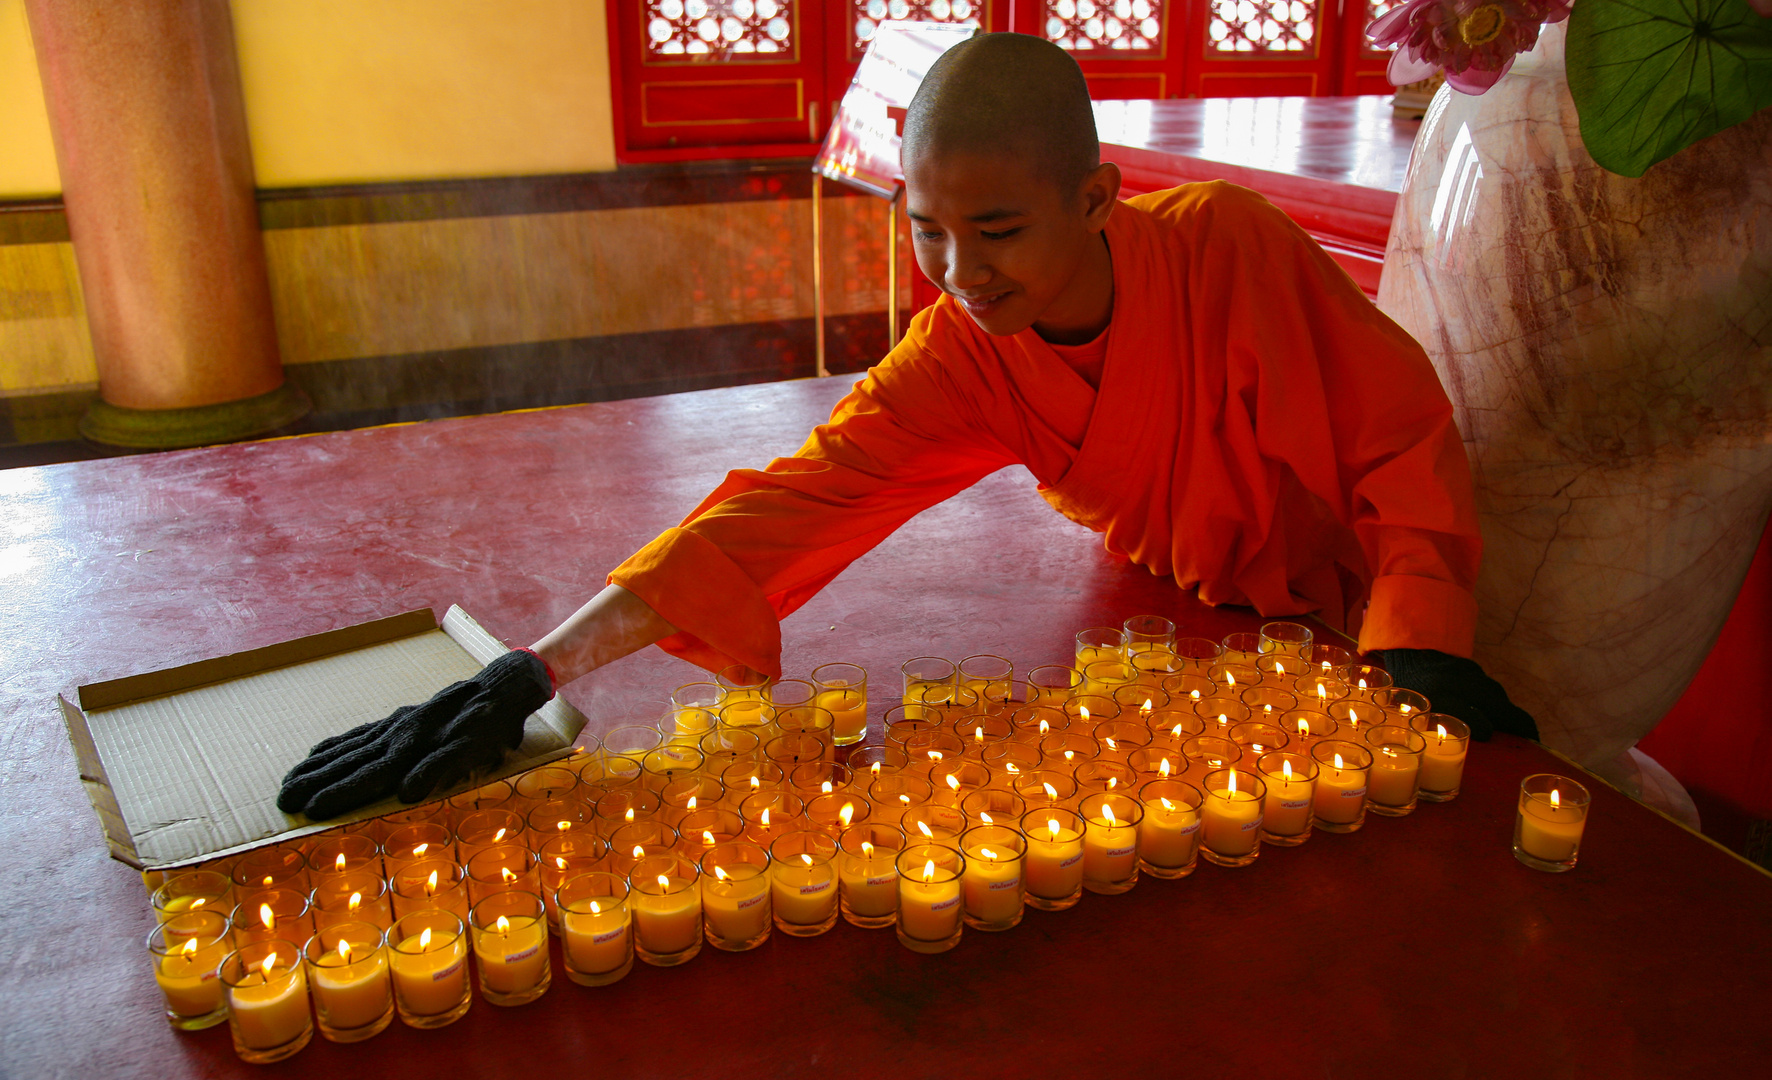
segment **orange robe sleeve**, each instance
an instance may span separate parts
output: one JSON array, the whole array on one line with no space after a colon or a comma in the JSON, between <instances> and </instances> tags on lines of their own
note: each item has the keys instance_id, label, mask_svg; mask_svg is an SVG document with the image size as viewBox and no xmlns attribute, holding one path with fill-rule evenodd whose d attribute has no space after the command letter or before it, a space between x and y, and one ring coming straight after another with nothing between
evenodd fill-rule
<instances>
[{"instance_id":1,"label":"orange robe sleeve","mask_svg":"<svg viewBox=\"0 0 1772 1080\"><path fill-rule=\"evenodd\" d=\"M781 645L779 622L918 512L948 498L1016 459L983 429L955 391L942 367L919 349L919 340L928 319L919 317L899 347L836 406L829 421L814 430L793 457L773 460L764 470L735 470L677 527L665 532L610 573L609 580L639 595L679 631L658 644L667 651L713 672L734 662L779 678Z\"/></svg>"}]
</instances>

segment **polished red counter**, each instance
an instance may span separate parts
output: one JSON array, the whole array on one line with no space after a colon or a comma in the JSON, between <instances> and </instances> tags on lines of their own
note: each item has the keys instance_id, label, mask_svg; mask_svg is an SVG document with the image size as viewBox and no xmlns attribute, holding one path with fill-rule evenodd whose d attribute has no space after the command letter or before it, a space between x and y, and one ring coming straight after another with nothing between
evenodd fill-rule
<instances>
[{"instance_id":1,"label":"polished red counter","mask_svg":"<svg viewBox=\"0 0 1772 1080\"><path fill-rule=\"evenodd\" d=\"M1394 118L1388 96L1294 97L1100 101L1094 106L1103 159L1119 163L1128 195L1158 190L1189 182L1223 179L1259 191L1307 230L1371 296L1376 294L1390 223L1419 121Z\"/></svg>"},{"instance_id":2,"label":"polished red counter","mask_svg":"<svg viewBox=\"0 0 1772 1080\"><path fill-rule=\"evenodd\" d=\"M0 604L9 629L0 661L0 1076L9 1078L287 1076L454 1078L489 1076L834 1077L889 1076L1726 1077L1759 1074L1772 1047L1763 1023L1772 958L1772 881L1742 862L1598 783L1581 867L1560 877L1525 870L1509 854L1516 782L1528 772L1570 769L1538 747L1508 738L1474 748L1459 800L1263 856L1245 870L1205 866L1182 882L1145 881L1124 897L1089 896L1068 914L1033 913L1009 934L968 933L955 952L930 958L904 951L889 932L840 927L818 940L776 938L751 955L704 954L678 970L637 969L621 984L591 991L560 978L539 1003L508 1011L477 1002L463 1022L434 1033L394 1027L357 1047L316 1042L288 1063L261 1069L237 1062L224 1028L183 1036L166 1028L140 942L152 925L138 875L107 858L53 700L76 685L255 646L424 605L462 604L496 635L527 644L601 586L605 570L693 506L728 468L791 452L851 380L758 386L0 473ZM1154 611L1209 637L1256 624L1251 612L1207 609L1168 582L1108 557L1095 537L1049 511L1022 470L1008 470L918 518L840 578L784 626L789 673L839 658L868 665L882 681L907 656L997 651L1025 666L1067 658L1072 630ZM599 730L628 699L660 695L697 672L651 649L566 690Z\"/></svg>"}]
</instances>

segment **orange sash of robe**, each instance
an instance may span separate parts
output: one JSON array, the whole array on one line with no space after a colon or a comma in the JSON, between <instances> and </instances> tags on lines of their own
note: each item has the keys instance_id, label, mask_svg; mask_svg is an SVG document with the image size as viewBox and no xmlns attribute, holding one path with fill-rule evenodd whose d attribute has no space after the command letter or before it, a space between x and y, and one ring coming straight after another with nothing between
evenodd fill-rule
<instances>
[{"instance_id":1,"label":"orange sash of robe","mask_svg":"<svg viewBox=\"0 0 1772 1080\"><path fill-rule=\"evenodd\" d=\"M735 662L772 674L779 672L779 621L912 516L1010 463L1025 463L1056 510L1103 535L1106 548L1197 590L1206 602L1248 604L1269 617L1308 613L1359 635L1362 650L1413 646L1469 656L1475 631L1474 583L1481 548L1468 469L1449 403L1421 347L1382 314L1289 218L1254 193L1219 181L1140 196L1116 207L1105 232L1113 263L1115 303L1100 391L1095 391L1031 330L1008 337L986 335L947 296L916 316L904 340L858 384L792 458L733 473L675 529L669 530L610 574L680 630L660 645L711 670Z\"/></svg>"}]
</instances>

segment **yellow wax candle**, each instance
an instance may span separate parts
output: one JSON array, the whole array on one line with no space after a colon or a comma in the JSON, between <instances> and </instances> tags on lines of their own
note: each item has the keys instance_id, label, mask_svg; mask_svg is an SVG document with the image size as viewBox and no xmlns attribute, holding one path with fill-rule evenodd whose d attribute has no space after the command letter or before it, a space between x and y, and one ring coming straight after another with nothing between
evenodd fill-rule
<instances>
[{"instance_id":1,"label":"yellow wax candle","mask_svg":"<svg viewBox=\"0 0 1772 1080\"><path fill-rule=\"evenodd\" d=\"M1079 671L1083 670L1091 663L1102 660L1116 660L1121 658L1120 648L1113 646L1092 646L1078 645L1075 651L1076 667Z\"/></svg>"},{"instance_id":2,"label":"yellow wax candle","mask_svg":"<svg viewBox=\"0 0 1772 1080\"><path fill-rule=\"evenodd\" d=\"M1420 763L1419 785L1422 790L1435 793L1454 791L1460 787L1464 764L1467 756L1468 744L1465 739L1447 737L1443 727L1438 732L1424 733L1427 745Z\"/></svg>"},{"instance_id":3,"label":"yellow wax candle","mask_svg":"<svg viewBox=\"0 0 1772 1080\"><path fill-rule=\"evenodd\" d=\"M1082 886L1084 854L1081 831L1062 825L1055 819L1049 819L1044 828L1036 821L1033 829L1027 833L1028 849L1026 857L1025 886L1028 893L1045 899L1058 900L1070 897Z\"/></svg>"},{"instance_id":4,"label":"yellow wax candle","mask_svg":"<svg viewBox=\"0 0 1772 1080\"><path fill-rule=\"evenodd\" d=\"M1256 848L1263 810L1262 803L1246 790L1240 791L1232 784L1211 789L1203 808L1203 841L1212 852L1233 858L1247 855Z\"/></svg>"},{"instance_id":5,"label":"yellow wax candle","mask_svg":"<svg viewBox=\"0 0 1772 1080\"><path fill-rule=\"evenodd\" d=\"M867 706L865 693L857 690L833 689L819 694L815 701L815 705L830 712L833 717L832 738L837 745L847 745L861 740L865 734L867 721Z\"/></svg>"},{"instance_id":6,"label":"yellow wax candle","mask_svg":"<svg viewBox=\"0 0 1772 1080\"><path fill-rule=\"evenodd\" d=\"M1389 746L1381 746L1375 752L1368 784L1368 796L1373 802L1386 806L1406 806L1415 798L1420 770L1421 754L1400 752Z\"/></svg>"},{"instance_id":7,"label":"yellow wax candle","mask_svg":"<svg viewBox=\"0 0 1772 1080\"><path fill-rule=\"evenodd\" d=\"M1306 832L1312 823L1314 784L1313 778L1295 775L1287 762L1279 774L1264 771L1264 782L1267 788L1263 810L1263 828L1275 836L1297 836Z\"/></svg>"},{"instance_id":8,"label":"yellow wax candle","mask_svg":"<svg viewBox=\"0 0 1772 1080\"><path fill-rule=\"evenodd\" d=\"M168 1012L180 1017L200 1017L214 1012L222 1006L222 987L216 970L228 950L227 945L219 940L205 944L196 938L190 938L160 959L155 971L155 978L164 996Z\"/></svg>"},{"instance_id":9,"label":"yellow wax candle","mask_svg":"<svg viewBox=\"0 0 1772 1080\"><path fill-rule=\"evenodd\" d=\"M1115 817L1112 807L1103 805L1098 812L1085 818L1085 826L1083 876L1085 880L1100 883L1121 883L1133 874L1137 863L1138 827Z\"/></svg>"},{"instance_id":10,"label":"yellow wax candle","mask_svg":"<svg viewBox=\"0 0 1772 1080\"><path fill-rule=\"evenodd\" d=\"M402 940L393 947L390 964L394 989L407 1013L416 1016L435 1016L450 1011L460 1004L466 992L467 964L467 947L460 935L434 935L428 927L420 935Z\"/></svg>"},{"instance_id":11,"label":"yellow wax candle","mask_svg":"<svg viewBox=\"0 0 1772 1080\"><path fill-rule=\"evenodd\" d=\"M1177 868L1189 865L1195 860L1200 824L1199 813L1194 807L1165 798L1149 799L1145 804L1145 814L1139 833L1139 856L1153 867Z\"/></svg>"},{"instance_id":12,"label":"yellow wax candle","mask_svg":"<svg viewBox=\"0 0 1772 1080\"><path fill-rule=\"evenodd\" d=\"M544 918L508 918L500 914L492 927L475 936L474 950L484 987L499 994L519 994L535 988L548 972L547 926Z\"/></svg>"},{"instance_id":13,"label":"yellow wax candle","mask_svg":"<svg viewBox=\"0 0 1772 1080\"><path fill-rule=\"evenodd\" d=\"M293 960L271 954L262 966L263 981L231 988L227 996L234 1033L242 1046L252 1050L271 1050L289 1043L303 1034L311 1025L308 1003L308 988L300 962L286 967L275 964L278 959Z\"/></svg>"},{"instance_id":14,"label":"yellow wax candle","mask_svg":"<svg viewBox=\"0 0 1772 1080\"><path fill-rule=\"evenodd\" d=\"M227 906L224 897L188 894L172 897L165 900L158 909L157 914L162 923L178 915L207 908L212 908L226 914Z\"/></svg>"},{"instance_id":15,"label":"yellow wax candle","mask_svg":"<svg viewBox=\"0 0 1772 1080\"><path fill-rule=\"evenodd\" d=\"M1345 768L1341 754L1335 754L1332 764L1323 768L1318 778L1313 807L1315 815L1321 821L1336 824L1350 824L1359 818L1367 792L1367 775L1364 769Z\"/></svg>"},{"instance_id":16,"label":"yellow wax candle","mask_svg":"<svg viewBox=\"0 0 1772 1080\"><path fill-rule=\"evenodd\" d=\"M966 850L967 859L962 879L965 913L981 922L997 924L1012 921L1023 906L1021 861L1013 852L995 849L988 844L978 844Z\"/></svg>"},{"instance_id":17,"label":"yellow wax candle","mask_svg":"<svg viewBox=\"0 0 1772 1080\"><path fill-rule=\"evenodd\" d=\"M814 926L825 922L834 911L838 900L836 871L828 860L817 860L808 854L791 855L776 864L772 871L772 900L775 916L783 922L804 926Z\"/></svg>"},{"instance_id":18,"label":"yellow wax candle","mask_svg":"<svg viewBox=\"0 0 1772 1080\"><path fill-rule=\"evenodd\" d=\"M729 871L719 865L715 867L712 877L704 879L702 903L707 929L711 936L731 941L748 941L761 937L772 926L772 911L769 903L771 887L765 867L749 864L737 864Z\"/></svg>"},{"instance_id":19,"label":"yellow wax candle","mask_svg":"<svg viewBox=\"0 0 1772 1080\"><path fill-rule=\"evenodd\" d=\"M700 887L692 882L684 887L688 879L659 875L657 883L662 895L635 890L631 895L636 946L649 954L674 955L688 950L702 938L702 899Z\"/></svg>"},{"instance_id":20,"label":"yellow wax candle","mask_svg":"<svg viewBox=\"0 0 1772 1080\"><path fill-rule=\"evenodd\" d=\"M1565 805L1554 788L1551 795L1554 801L1535 799L1522 795L1519 808L1520 848L1533 857L1549 862L1567 862L1575 857L1585 827L1586 805Z\"/></svg>"},{"instance_id":21,"label":"yellow wax candle","mask_svg":"<svg viewBox=\"0 0 1772 1080\"><path fill-rule=\"evenodd\" d=\"M898 901L898 883L891 852L876 853L871 844L864 844L869 851L869 856L859 856L846 853L839 857L839 885L842 901L853 915L865 918L884 918L896 913Z\"/></svg>"},{"instance_id":22,"label":"yellow wax candle","mask_svg":"<svg viewBox=\"0 0 1772 1080\"><path fill-rule=\"evenodd\" d=\"M677 708L674 718L674 735L671 742L681 745L695 745L701 736L717 727L717 718L712 711L698 707L688 706Z\"/></svg>"},{"instance_id":23,"label":"yellow wax candle","mask_svg":"<svg viewBox=\"0 0 1772 1080\"><path fill-rule=\"evenodd\" d=\"M905 936L924 941L942 941L953 936L959 928L962 911L962 885L960 879L936 880L940 876L931 860L922 872L900 875L899 928Z\"/></svg>"},{"instance_id":24,"label":"yellow wax candle","mask_svg":"<svg viewBox=\"0 0 1772 1080\"><path fill-rule=\"evenodd\" d=\"M573 969L586 974L601 974L616 970L630 961L632 922L626 905L612 902L607 908L602 901L589 901L590 911L561 911L561 928L564 950Z\"/></svg>"},{"instance_id":25,"label":"yellow wax candle","mask_svg":"<svg viewBox=\"0 0 1772 1080\"><path fill-rule=\"evenodd\" d=\"M311 984L316 1006L329 1029L350 1030L367 1026L384 1015L392 1003L387 957L378 948L367 958L353 959L350 942L341 940L337 949L315 963Z\"/></svg>"}]
</instances>

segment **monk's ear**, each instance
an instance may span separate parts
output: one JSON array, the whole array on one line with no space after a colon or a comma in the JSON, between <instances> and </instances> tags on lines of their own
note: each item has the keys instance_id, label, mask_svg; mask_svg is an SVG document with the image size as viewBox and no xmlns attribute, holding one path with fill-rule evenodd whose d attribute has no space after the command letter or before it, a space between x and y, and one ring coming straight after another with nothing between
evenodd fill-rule
<instances>
[{"instance_id":1,"label":"monk's ear","mask_svg":"<svg viewBox=\"0 0 1772 1080\"><path fill-rule=\"evenodd\" d=\"M1117 200L1121 184L1121 175L1117 165L1111 162L1103 162L1086 173L1079 192L1083 201L1086 227L1092 231L1098 231L1104 228Z\"/></svg>"}]
</instances>

